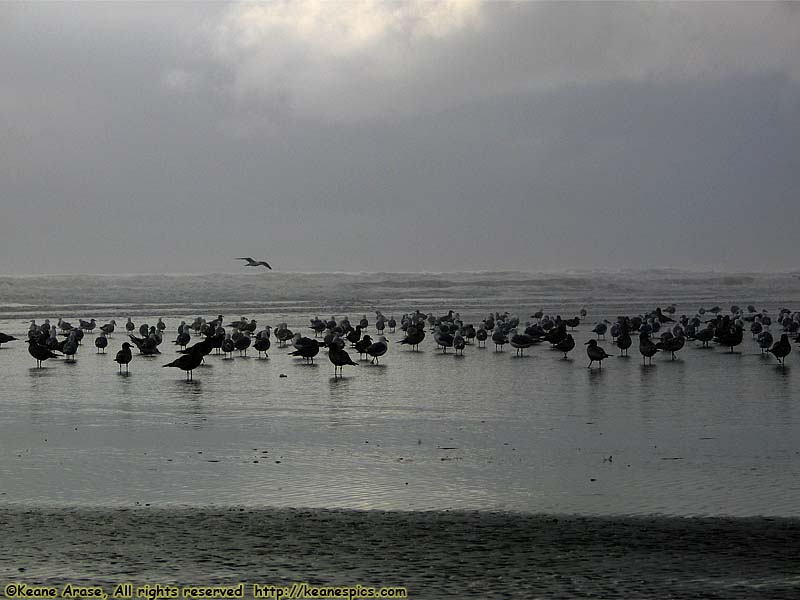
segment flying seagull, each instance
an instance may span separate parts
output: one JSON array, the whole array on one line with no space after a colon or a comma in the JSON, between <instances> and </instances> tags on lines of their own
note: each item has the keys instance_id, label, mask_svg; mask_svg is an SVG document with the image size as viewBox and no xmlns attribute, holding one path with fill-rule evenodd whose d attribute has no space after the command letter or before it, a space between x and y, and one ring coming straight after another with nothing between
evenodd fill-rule
<instances>
[{"instance_id":1,"label":"flying seagull","mask_svg":"<svg viewBox=\"0 0 800 600\"><path fill-rule=\"evenodd\" d=\"M236 260L243 260L248 263L244 266L254 267L263 266L271 270L273 268L265 261L256 261L250 257L240 257Z\"/></svg>"}]
</instances>

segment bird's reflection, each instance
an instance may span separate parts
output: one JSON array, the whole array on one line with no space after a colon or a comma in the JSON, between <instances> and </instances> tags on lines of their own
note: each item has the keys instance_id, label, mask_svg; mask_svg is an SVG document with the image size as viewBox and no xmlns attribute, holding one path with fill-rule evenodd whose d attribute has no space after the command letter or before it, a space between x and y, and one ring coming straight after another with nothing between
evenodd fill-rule
<instances>
[{"instance_id":1,"label":"bird's reflection","mask_svg":"<svg viewBox=\"0 0 800 600\"><path fill-rule=\"evenodd\" d=\"M331 400L336 400L338 401L350 399L351 377L331 377L329 380L329 388Z\"/></svg>"}]
</instances>

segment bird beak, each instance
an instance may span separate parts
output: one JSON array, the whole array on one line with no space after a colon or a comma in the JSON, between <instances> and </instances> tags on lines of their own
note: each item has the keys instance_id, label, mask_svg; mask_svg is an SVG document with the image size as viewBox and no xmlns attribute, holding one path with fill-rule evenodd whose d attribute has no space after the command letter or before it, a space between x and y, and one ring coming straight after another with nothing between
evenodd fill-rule
<instances>
[{"instance_id":1,"label":"bird beak","mask_svg":"<svg viewBox=\"0 0 800 600\"><path fill-rule=\"evenodd\" d=\"M585 341L584 345L588 345L592 340L590 340L586 342Z\"/></svg>"}]
</instances>

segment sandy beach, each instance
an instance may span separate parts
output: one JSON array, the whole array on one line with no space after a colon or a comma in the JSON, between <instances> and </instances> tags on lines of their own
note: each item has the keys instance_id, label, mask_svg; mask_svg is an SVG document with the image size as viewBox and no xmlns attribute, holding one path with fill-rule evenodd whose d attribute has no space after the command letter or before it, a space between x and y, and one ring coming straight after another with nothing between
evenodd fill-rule
<instances>
[{"instance_id":1,"label":"sandy beach","mask_svg":"<svg viewBox=\"0 0 800 600\"><path fill-rule=\"evenodd\" d=\"M110 592L115 583L205 585L268 583L281 586L303 581L318 586L404 586L412 598L771 598L796 598L800 587L800 521L793 519L754 519L637 517L627 518L532 515L482 512L405 512L316 510L184 509L83 510L3 508L0 512L0 574L5 585L12 581L59 586L67 582L102 586Z\"/></svg>"}]
</instances>

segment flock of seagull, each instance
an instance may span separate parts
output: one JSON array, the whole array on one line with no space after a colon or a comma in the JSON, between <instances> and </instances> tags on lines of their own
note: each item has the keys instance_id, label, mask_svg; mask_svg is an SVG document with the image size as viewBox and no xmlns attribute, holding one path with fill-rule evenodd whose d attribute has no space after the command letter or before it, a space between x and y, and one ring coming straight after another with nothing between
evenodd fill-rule
<instances>
[{"instance_id":1,"label":"flock of seagull","mask_svg":"<svg viewBox=\"0 0 800 600\"><path fill-rule=\"evenodd\" d=\"M221 314L210 321L198 316L191 324L181 320L174 342L180 357L162 366L184 370L187 380L193 379L193 372L211 352L231 358L236 351L243 357L251 347L267 359L273 334L279 347L294 347L289 354L310 363L325 348L337 379L345 366L357 366L346 349L348 344L361 356L376 364L387 352L389 343L383 332L394 333L399 328L405 335L398 343L417 351L429 332L443 354L452 349L458 356L469 345L484 347L490 341L499 352L508 344L520 355L536 344L547 344L567 357L577 344L571 334L588 314L583 308L577 316L565 319L538 311L522 325L519 318L497 312L490 315L477 326L464 322L454 310L440 316L417 311L403 315L399 321L378 311L373 325L378 334L375 339L367 333L370 325L366 315L354 325L348 318L323 320L317 317L310 320L311 338L293 331L284 323L259 329L256 321L243 318L227 323ZM726 315L718 306L708 310L702 308L693 316L675 317L675 305L643 315L621 316L614 322L606 320L596 323L591 331L597 336L585 342L589 369L611 356L598 342L608 334L622 355L626 355L636 336L639 340L638 349L646 366L658 352L668 353L673 361L689 340L708 348L711 341L732 351L743 342L746 326L763 353L771 353L782 367L791 350L790 334L800 344L800 313L781 308L774 323L781 329L779 341L775 341L770 329L774 321L767 311L758 311L752 305L743 310L734 305ZM30 322L27 338L28 350L40 369L46 360L64 357L73 362L85 335L99 332L94 341L96 352L105 352L117 324L114 319L98 327L96 319L80 320L77 327L59 318L56 324ZM129 316L123 327L128 338L114 357L120 373L128 374L135 347L142 356L159 355L167 327L160 317L154 326L142 324L137 328ZM10 335L0 333L0 345L18 340ZM191 345L193 335L203 338Z\"/></svg>"}]
</instances>

